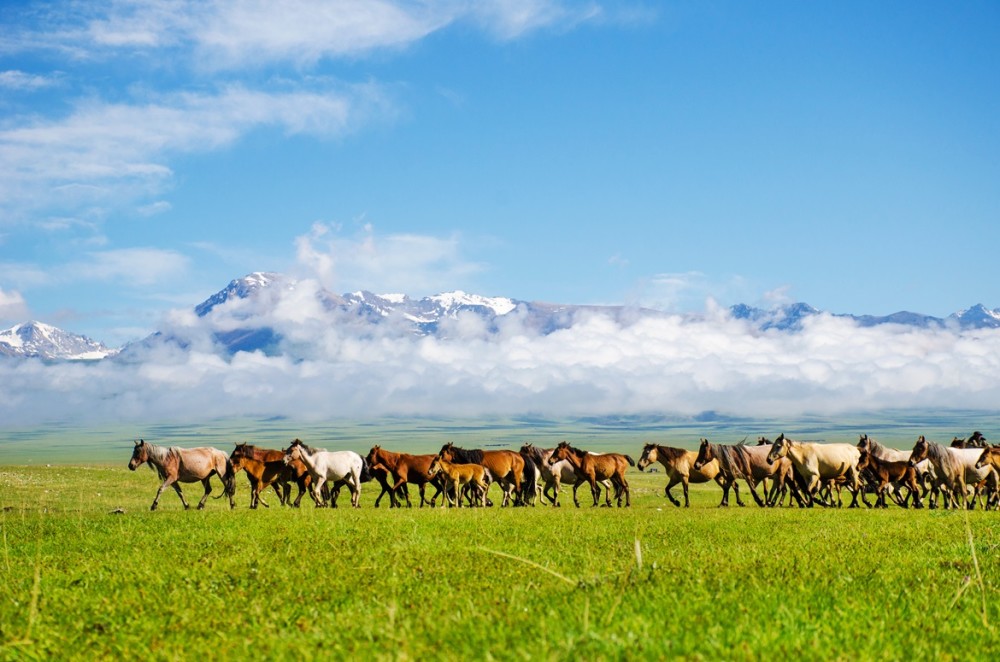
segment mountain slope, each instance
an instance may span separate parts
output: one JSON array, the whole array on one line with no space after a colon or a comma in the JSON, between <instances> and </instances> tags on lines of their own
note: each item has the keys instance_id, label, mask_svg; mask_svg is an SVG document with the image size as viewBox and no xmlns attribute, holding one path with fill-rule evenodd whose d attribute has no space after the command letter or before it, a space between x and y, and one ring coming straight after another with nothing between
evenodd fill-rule
<instances>
[{"instance_id":1,"label":"mountain slope","mask_svg":"<svg viewBox=\"0 0 1000 662\"><path fill-rule=\"evenodd\" d=\"M101 343L80 335L74 334L40 322L34 321L15 326L0 333L0 354L8 357L39 358L50 360L99 360L115 354L116 350L109 349Z\"/></svg>"}]
</instances>

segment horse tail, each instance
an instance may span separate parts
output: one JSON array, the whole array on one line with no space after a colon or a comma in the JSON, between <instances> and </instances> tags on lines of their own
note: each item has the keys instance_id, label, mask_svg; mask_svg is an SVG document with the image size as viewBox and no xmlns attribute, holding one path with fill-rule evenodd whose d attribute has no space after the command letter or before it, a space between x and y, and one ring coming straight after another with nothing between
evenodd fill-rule
<instances>
[{"instance_id":1,"label":"horse tail","mask_svg":"<svg viewBox=\"0 0 1000 662\"><path fill-rule=\"evenodd\" d=\"M236 492L236 473L230 459L226 456L225 463L225 472L219 475L223 485L223 493L212 498L218 499L227 496L231 498L235 496Z\"/></svg>"},{"instance_id":2,"label":"horse tail","mask_svg":"<svg viewBox=\"0 0 1000 662\"><path fill-rule=\"evenodd\" d=\"M528 503L530 499L534 498L537 488L537 484L538 470L533 460L528 459L524 463L523 479L521 486L521 499L523 503Z\"/></svg>"},{"instance_id":3,"label":"horse tail","mask_svg":"<svg viewBox=\"0 0 1000 662\"><path fill-rule=\"evenodd\" d=\"M636 466L634 460L627 454L623 456L626 460L630 466Z\"/></svg>"}]
</instances>

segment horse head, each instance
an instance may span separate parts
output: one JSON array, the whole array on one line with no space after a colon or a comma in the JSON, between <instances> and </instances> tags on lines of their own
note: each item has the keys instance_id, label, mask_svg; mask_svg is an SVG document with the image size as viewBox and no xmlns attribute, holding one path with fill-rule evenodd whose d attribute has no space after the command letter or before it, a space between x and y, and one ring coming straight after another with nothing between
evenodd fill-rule
<instances>
[{"instance_id":1,"label":"horse head","mask_svg":"<svg viewBox=\"0 0 1000 662\"><path fill-rule=\"evenodd\" d=\"M983 451L980 455L976 462L975 467L977 470L991 463L991 456L993 449L989 447L983 449Z\"/></svg>"},{"instance_id":2,"label":"horse head","mask_svg":"<svg viewBox=\"0 0 1000 662\"><path fill-rule=\"evenodd\" d=\"M297 438L292 441L289 447L285 450L285 454L283 460L286 465L290 464L294 461L301 460L304 443L299 439Z\"/></svg>"},{"instance_id":3,"label":"horse head","mask_svg":"<svg viewBox=\"0 0 1000 662\"><path fill-rule=\"evenodd\" d=\"M920 435L916 443L911 452L909 463L910 467L915 467L920 462L927 458L928 452L928 443L923 435Z\"/></svg>"},{"instance_id":4,"label":"horse head","mask_svg":"<svg viewBox=\"0 0 1000 662\"><path fill-rule=\"evenodd\" d=\"M379 463L379 456L381 449L380 445L374 445L370 450L365 459L368 465L374 466Z\"/></svg>"},{"instance_id":5,"label":"horse head","mask_svg":"<svg viewBox=\"0 0 1000 662\"><path fill-rule=\"evenodd\" d=\"M759 436L761 437L758 437L757 445L760 446L768 445L772 445L773 442L769 439L763 436Z\"/></svg>"},{"instance_id":6,"label":"horse head","mask_svg":"<svg viewBox=\"0 0 1000 662\"><path fill-rule=\"evenodd\" d=\"M658 456L657 445L652 443L646 443L636 466L641 471L642 471L651 464L657 461Z\"/></svg>"},{"instance_id":7,"label":"horse head","mask_svg":"<svg viewBox=\"0 0 1000 662\"><path fill-rule=\"evenodd\" d=\"M859 448L860 452L857 467L858 471L862 471L864 470L873 464L873 454L867 449Z\"/></svg>"},{"instance_id":8,"label":"horse head","mask_svg":"<svg viewBox=\"0 0 1000 662\"><path fill-rule=\"evenodd\" d=\"M693 465L694 469L699 470L707 463L714 459L712 446L706 438L701 438L700 442L698 455Z\"/></svg>"},{"instance_id":9,"label":"horse head","mask_svg":"<svg viewBox=\"0 0 1000 662\"><path fill-rule=\"evenodd\" d=\"M128 465L128 468L133 471L137 469L140 465L148 460L148 449L143 439L139 440L134 442L134 446L133 453Z\"/></svg>"},{"instance_id":10,"label":"horse head","mask_svg":"<svg viewBox=\"0 0 1000 662\"><path fill-rule=\"evenodd\" d=\"M441 456L439 455L433 458L428 468L427 472L427 476L430 477L434 476L442 470L441 461Z\"/></svg>"},{"instance_id":11,"label":"horse head","mask_svg":"<svg viewBox=\"0 0 1000 662\"><path fill-rule=\"evenodd\" d=\"M447 442L449 443L444 444L438 454L437 457L449 462L454 461L455 452L455 448L452 442Z\"/></svg>"},{"instance_id":12,"label":"horse head","mask_svg":"<svg viewBox=\"0 0 1000 662\"><path fill-rule=\"evenodd\" d=\"M789 441L782 432L774 441L770 451L767 456L768 463L773 463L780 458L786 457L788 450Z\"/></svg>"},{"instance_id":13,"label":"horse head","mask_svg":"<svg viewBox=\"0 0 1000 662\"><path fill-rule=\"evenodd\" d=\"M985 448L989 447L989 443L983 434L979 431L974 431L968 439L966 443L968 447Z\"/></svg>"},{"instance_id":14,"label":"horse head","mask_svg":"<svg viewBox=\"0 0 1000 662\"><path fill-rule=\"evenodd\" d=\"M569 459L572 454L572 449L567 441L562 441L554 450L548 459L548 464L552 465L561 460Z\"/></svg>"},{"instance_id":15,"label":"horse head","mask_svg":"<svg viewBox=\"0 0 1000 662\"><path fill-rule=\"evenodd\" d=\"M859 435L859 441L857 447L859 450L871 452L872 448L872 441L867 434L862 434L864 435Z\"/></svg>"}]
</instances>

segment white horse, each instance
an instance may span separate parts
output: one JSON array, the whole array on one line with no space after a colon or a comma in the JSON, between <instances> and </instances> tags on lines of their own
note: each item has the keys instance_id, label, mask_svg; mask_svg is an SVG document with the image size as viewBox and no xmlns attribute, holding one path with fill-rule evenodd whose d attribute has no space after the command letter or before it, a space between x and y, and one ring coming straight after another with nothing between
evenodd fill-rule
<instances>
[{"instance_id":1,"label":"white horse","mask_svg":"<svg viewBox=\"0 0 1000 662\"><path fill-rule=\"evenodd\" d=\"M305 465L311 476L314 501L319 508L326 504L322 496L322 489L327 481L344 481L351 493L351 503L354 508L359 507L361 480L364 462L360 455L352 451L328 451L318 450L311 452L298 438L285 451L285 464L290 463L295 460L299 460Z\"/></svg>"},{"instance_id":2,"label":"white horse","mask_svg":"<svg viewBox=\"0 0 1000 662\"><path fill-rule=\"evenodd\" d=\"M769 462L773 462L782 457L787 457L791 460L796 471L805 483L808 505L812 505L818 489L823 482L843 480L852 493L853 497L850 507L858 507L857 501L860 490L858 466L860 451L856 446L846 443L825 444L793 441L781 434L774 442L767 457ZM862 493L862 500L869 506ZM832 505L821 501L821 505Z\"/></svg>"}]
</instances>

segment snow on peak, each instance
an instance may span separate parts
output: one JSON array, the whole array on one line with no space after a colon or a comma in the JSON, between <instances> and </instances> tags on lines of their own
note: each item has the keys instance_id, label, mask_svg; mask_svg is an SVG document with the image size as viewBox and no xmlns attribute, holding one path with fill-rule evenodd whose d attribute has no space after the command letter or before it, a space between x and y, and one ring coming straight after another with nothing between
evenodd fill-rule
<instances>
[{"instance_id":1,"label":"snow on peak","mask_svg":"<svg viewBox=\"0 0 1000 662\"><path fill-rule=\"evenodd\" d=\"M503 297L484 297L479 295L469 294L460 290L444 293L426 298L445 309L452 309L462 306L470 306L483 307L491 310L497 315L504 315L514 310L516 306L513 300Z\"/></svg>"}]
</instances>

